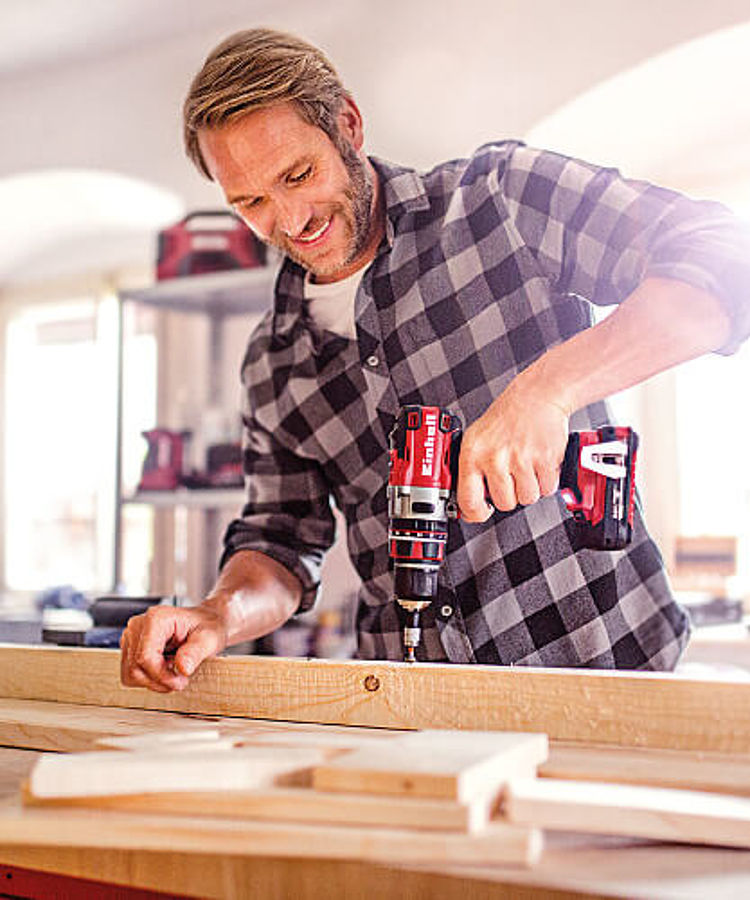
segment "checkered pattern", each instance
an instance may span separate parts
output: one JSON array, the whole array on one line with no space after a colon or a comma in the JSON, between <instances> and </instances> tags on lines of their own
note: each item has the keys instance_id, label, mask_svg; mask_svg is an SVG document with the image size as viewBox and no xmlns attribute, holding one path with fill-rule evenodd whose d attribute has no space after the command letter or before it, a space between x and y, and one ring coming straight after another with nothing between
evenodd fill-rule
<instances>
[{"instance_id":1,"label":"checkered pattern","mask_svg":"<svg viewBox=\"0 0 750 900\"><path fill-rule=\"evenodd\" d=\"M521 371L552 346L592 324L589 302L608 305L623 300L647 274L678 278L712 291L724 301L735 325L728 353L748 334L748 241L726 210L554 154L507 142L482 147L470 158L445 164L424 175L373 159L383 186L387 211L386 239L363 277L356 299L357 341L318 331L304 314L302 269L286 260L277 280L275 306L252 336L243 367L247 506L227 531L225 557L242 547L261 550L296 572L305 587L302 610L314 603L322 557L334 538L331 499L346 516L349 552L363 582L357 615L360 657L402 659L401 621L393 600L386 541L387 438L400 405L418 403L448 407L468 426ZM494 515L486 524L452 523L438 600L425 613L421 658L457 662L652 669L673 667L688 638L688 620L671 596L660 556L637 512L633 544L620 553L577 550L570 516L557 495L511 513ZM606 405L598 402L574 414L571 429L597 428L611 421Z\"/></svg>"}]
</instances>

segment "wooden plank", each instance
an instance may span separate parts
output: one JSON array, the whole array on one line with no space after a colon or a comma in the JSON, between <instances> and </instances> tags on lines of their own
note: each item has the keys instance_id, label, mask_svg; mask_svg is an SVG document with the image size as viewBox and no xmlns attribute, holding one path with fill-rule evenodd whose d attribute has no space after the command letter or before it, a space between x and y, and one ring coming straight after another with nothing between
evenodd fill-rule
<instances>
[{"instance_id":1,"label":"wooden plank","mask_svg":"<svg viewBox=\"0 0 750 900\"><path fill-rule=\"evenodd\" d=\"M475 833L487 827L496 798L480 797L466 804L434 799L419 799L352 794L326 793L309 788L289 788L279 787L249 791L181 791L177 792L66 798L36 798L26 787L23 792L23 802L31 807L82 808L142 813L236 818L272 821L416 829L456 832Z\"/></svg>"},{"instance_id":2,"label":"wooden plank","mask_svg":"<svg viewBox=\"0 0 750 900\"><path fill-rule=\"evenodd\" d=\"M590 782L586 783L548 779L520 779L508 785L504 795L503 812L507 821L543 828L621 835L689 843L748 848L750 844L750 803L747 799L688 791Z\"/></svg>"},{"instance_id":3,"label":"wooden plank","mask_svg":"<svg viewBox=\"0 0 750 900\"><path fill-rule=\"evenodd\" d=\"M546 758L548 746L546 735L481 732L467 733L429 730L410 734L391 740L385 748L370 747L347 753L313 769L313 785L317 790L443 798L466 803L479 796L493 796L510 777L535 774L536 766Z\"/></svg>"},{"instance_id":4,"label":"wooden plank","mask_svg":"<svg viewBox=\"0 0 750 900\"><path fill-rule=\"evenodd\" d=\"M177 753L211 750L231 749L239 744L240 739L231 737L222 738L218 729L197 730L193 729L169 730L149 731L139 734L99 738L96 742L97 748L127 751L147 751Z\"/></svg>"},{"instance_id":5,"label":"wooden plank","mask_svg":"<svg viewBox=\"0 0 750 900\"><path fill-rule=\"evenodd\" d=\"M195 731L200 728L215 732L215 725L174 713L99 707L79 704L69 704L38 700L14 700L0 697L0 746L63 752L77 752L94 749L101 738L135 735L159 729ZM253 723L246 723L249 730Z\"/></svg>"},{"instance_id":6,"label":"wooden plank","mask_svg":"<svg viewBox=\"0 0 750 900\"><path fill-rule=\"evenodd\" d=\"M732 755L707 752L597 746L585 746L552 742L548 760L540 765L538 772L540 777L569 780L593 781L684 789L744 796L750 796L750 756Z\"/></svg>"},{"instance_id":7,"label":"wooden plank","mask_svg":"<svg viewBox=\"0 0 750 900\"><path fill-rule=\"evenodd\" d=\"M405 732L379 729L290 722L257 720L133 709L115 708L37 700L8 700L0 697L0 746L44 751L79 752L96 749L102 746L113 747L139 745L146 736L173 734L183 740L196 737L198 732L205 739L218 733L224 739L232 739L245 744L320 748L334 750L354 749L362 746L379 745ZM172 739L161 736L159 740Z\"/></svg>"},{"instance_id":8,"label":"wooden plank","mask_svg":"<svg viewBox=\"0 0 750 900\"><path fill-rule=\"evenodd\" d=\"M233 716L397 728L437 728L545 732L553 739L590 743L742 753L750 746L750 684L717 678L709 681L669 674L536 669L377 662L287 659L268 657L227 657L206 661L184 693L163 695L142 689L122 688L119 683L119 654L113 650L7 646L0 647L0 697L31 699Z\"/></svg>"},{"instance_id":9,"label":"wooden plank","mask_svg":"<svg viewBox=\"0 0 750 900\"><path fill-rule=\"evenodd\" d=\"M541 836L538 830L495 821L479 834L460 834L387 828L364 828L252 822L240 820L189 817L124 814L109 811L13 808L0 808L0 846L34 846L102 848L175 852L182 854L210 854L327 859L352 859L391 864L439 863L443 865L492 863L523 866L534 864L541 854Z\"/></svg>"},{"instance_id":10,"label":"wooden plank","mask_svg":"<svg viewBox=\"0 0 750 900\"><path fill-rule=\"evenodd\" d=\"M188 754L174 754L171 750L118 753L105 751L74 754L45 754L40 758L29 779L29 788L32 795L42 798L97 796L153 792L246 789L269 786L275 784L309 784L312 768L325 760L325 752L308 749L287 749L283 754L267 749L244 748L240 749L197 750Z\"/></svg>"}]
</instances>

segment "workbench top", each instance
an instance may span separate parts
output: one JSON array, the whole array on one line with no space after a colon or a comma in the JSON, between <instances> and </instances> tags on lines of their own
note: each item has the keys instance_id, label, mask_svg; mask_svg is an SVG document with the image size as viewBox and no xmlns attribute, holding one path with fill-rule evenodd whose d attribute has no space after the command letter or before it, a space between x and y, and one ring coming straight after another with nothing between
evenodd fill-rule
<instances>
[{"instance_id":1,"label":"workbench top","mask_svg":"<svg viewBox=\"0 0 750 900\"><path fill-rule=\"evenodd\" d=\"M21 804L21 786L42 750L77 751L90 749L96 735L124 735L197 722L224 730L269 730L290 733L395 735L395 727L542 731L556 741L575 741L584 750L592 732L604 737L611 752L664 753L720 754L748 752L750 685L630 674L491 670L484 667L432 667L249 659L212 661L183 697L166 697L118 687L116 653L0 648L0 706L4 707L0 746L0 864L201 898L290 897L301 900L374 897L538 900L569 897L692 898L750 896L750 851L547 831L541 860L532 868L438 862L417 866L342 855L333 840L319 848L312 838L326 827L307 826L311 841L283 842L284 826L244 819L69 808L30 808ZM489 697L506 698L490 719L486 711ZM294 723L287 721L291 706L301 714ZM381 727L353 728L353 721Z\"/></svg>"},{"instance_id":2,"label":"workbench top","mask_svg":"<svg viewBox=\"0 0 750 900\"><path fill-rule=\"evenodd\" d=\"M250 847L245 853L221 851L221 821L211 819L220 828L214 840L210 835L200 853L185 836L185 816L174 820L180 829L170 829L170 817L159 816L154 830L155 817L102 811L26 809L20 805L19 789L40 753L0 747L0 832L9 827L15 831L13 847L0 841L0 863L74 877L104 880L121 885L203 898L290 897L301 900L329 900L336 897L421 897L465 900L468 891L473 898L556 898L566 897L691 898L750 896L750 851L695 847L568 833L548 833L541 861L529 870L503 866L391 866L357 861L257 853ZM117 846L98 847L75 833L82 821L99 836L118 832ZM205 838L205 819L194 818L195 833ZM147 832L161 848L145 849ZM235 830L237 821L223 823Z\"/></svg>"}]
</instances>

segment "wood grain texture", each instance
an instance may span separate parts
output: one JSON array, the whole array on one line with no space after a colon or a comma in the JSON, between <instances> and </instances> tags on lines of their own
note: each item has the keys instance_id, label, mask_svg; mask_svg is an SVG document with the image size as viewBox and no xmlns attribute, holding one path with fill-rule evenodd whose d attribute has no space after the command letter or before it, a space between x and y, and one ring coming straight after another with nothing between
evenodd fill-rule
<instances>
[{"instance_id":1,"label":"wood grain texture","mask_svg":"<svg viewBox=\"0 0 750 900\"><path fill-rule=\"evenodd\" d=\"M750 847L750 800L690 791L590 782L559 781L552 779L520 779L509 784L504 795L503 812L507 821L543 828L622 835L680 842L744 848Z\"/></svg>"},{"instance_id":2,"label":"wood grain texture","mask_svg":"<svg viewBox=\"0 0 750 900\"><path fill-rule=\"evenodd\" d=\"M463 666L377 662L289 659L265 657L229 657L206 661L184 693L167 695L120 687L118 651L108 650L10 646L0 646L0 697L245 717L411 729L433 728L546 732L550 738L577 742L742 753L750 746L750 684L718 679L707 681L665 674Z\"/></svg>"},{"instance_id":3,"label":"wood grain texture","mask_svg":"<svg viewBox=\"0 0 750 900\"><path fill-rule=\"evenodd\" d=\"M383 828L360 828L297 824L264 823L216 818L127 814L108 811L14 808L0 808L0 846L28 845L60 847L80 846L84 847L178 852L182 854L219 853L225 856L277 856L324 859L353 859L407 865L423 863L533 865L541 854L541 836L538 830L495 822L476 835Z\"/></svg>"},{"instance_id":4,"label":"wood grain texture","mask_svg":"<svg viewBox=\"0 0 750 900\"><path fill-rule=\"evenodd\" d=\"M427 730L395 738L385 747L369 747L343 754L313 770L313 786L319 790L421 797L445 798L459 802L467 802L479 796L492 797L510 777L535 774L537 765L547 757L548 745L546 735L520 734L493 732L458 732Z\"/></svg>"},{"instance_id":5,"label":"wood grain texture","mask_svg":"<svg viewBox=\"0 0 750 900\"><path fill-rule=\"evenodd\" d=\"M573 745L552 742L548 760L539 766L538 776L556 779L593 781L674 788L750 797L750 755L731 755L711 752Z\"/></svg>"}]
</instances>

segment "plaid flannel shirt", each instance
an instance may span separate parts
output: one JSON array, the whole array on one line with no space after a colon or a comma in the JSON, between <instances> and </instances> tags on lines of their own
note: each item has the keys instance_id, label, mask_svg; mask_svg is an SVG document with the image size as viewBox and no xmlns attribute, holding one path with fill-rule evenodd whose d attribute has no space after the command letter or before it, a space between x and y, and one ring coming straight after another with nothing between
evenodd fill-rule
<instances>
[{"instance_id":1,"label":"plaid flannel shirt","mask_svg":"<svg viewBox=\"0 0 750 900\"><path fill-rule=\"evenodd\" d=\"M734 219L718 204L701 202L556 154L530 149L517 141L482 146L471 158L448 162L423 175L373 158L386 200L386 235L375 259L365 271L356 296L357 340L317 330L305 313L302 269L286 259L276 282L275 305L252 335L243 365L247 505L226 532L223 562L237 549L257 549L287 566L304 584L302 611L314 604L322 557L335 538L331 501L345 514L349 554L361 578L357 623L360 658L402 659L401 621L393 597L387 545L388 436L400 406L417 403L448 407L469 426L516 375L552 347L593 324L589 303L620 303L646 275L677 278L714 292L725 304L733 322L732 352L748 332L748 243ZM688 639L688 618L672 597L661 558L637 511L632 546L621 552L577 550L570 515L557 494L510 513L495 513L485 524L452 523L436 601L424 612L421 659L479 663L657 669L673 667ZM575 412L571 429L595 428L612 421L605 402Z\"/></svg>"}]
</instances>

